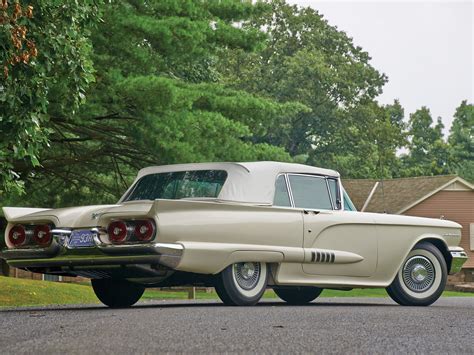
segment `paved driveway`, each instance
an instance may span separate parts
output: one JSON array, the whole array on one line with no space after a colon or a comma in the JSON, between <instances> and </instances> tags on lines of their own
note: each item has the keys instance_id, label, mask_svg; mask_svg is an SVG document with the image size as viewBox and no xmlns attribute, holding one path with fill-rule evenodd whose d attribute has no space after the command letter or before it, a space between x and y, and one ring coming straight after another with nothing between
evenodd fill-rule
<instances>
[{"instance_id":1,"label":"paved driveway","mask_svg":"<svg viewBox=\"0 0 474 355\"><path fill-rule=\"evenodd\" d=\"M216 301L159 301L140 304L130 309L114 310L98 306L78 306L51 308L28 308L0 311L0 348L3 353L92 353L108 354L173 352L239 352L294 353L307 352L330 353L474 353L474 298L443 298L430 307L402 307L395 304L389 299L353 298L322 298L306 306L288 306L280 302L264 302L254 307L226 307Z\"/></svg>"}]
</instances>

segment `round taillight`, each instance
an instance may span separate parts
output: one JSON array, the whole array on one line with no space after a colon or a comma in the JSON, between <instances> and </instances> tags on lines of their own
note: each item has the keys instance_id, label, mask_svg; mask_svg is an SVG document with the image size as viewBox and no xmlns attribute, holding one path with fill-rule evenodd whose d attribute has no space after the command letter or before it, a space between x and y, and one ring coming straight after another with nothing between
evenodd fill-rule
<instances>
[{"instance_id":1,"label":"round taillight","mask_svg":"<svg viewBox=\"0 0 474 355\"><path fill-rule=\"evenodd\" d=\"M141 241L149 241L152 237L154 233L154 226L152 222L148 220L144 220L142 221L136 221L134 232L136 238Z\"/></svg>"},{"instance_id":2,"label":"round taillight","mask_svg":"<svg viewBox=\"0 0 474 355\"><path fill-rule=\"evenodd\" d=\"M108 226L107 230L109 238L109 240L113 243L121 243L125 241L128 233L127 232L127 225L122 221L112 221Z\"/></svg>"},{"instance_id":3,"label":"round taillight","mask_svg":"<svg viewBox=\"0 0 474 355\"><path fill-rule=\"evenodd\" d=\"M33 231L33 239L36 244L40 246L48 246L51 242L52 238L51 233L51 229L49 225L36 225Z\"/></svg>"},{"instance_id":4,"label":"round taillight","mask_svg":"<svg viewBox=\"0 0 474 355\"><path fill-rule=\"evenodd\" d=\"M26 240L26 232L24 226L20 225L14 225L10 230L8 235L9 241L14 247L18 247L24 244Z\"/></svg>"}]
</instances>

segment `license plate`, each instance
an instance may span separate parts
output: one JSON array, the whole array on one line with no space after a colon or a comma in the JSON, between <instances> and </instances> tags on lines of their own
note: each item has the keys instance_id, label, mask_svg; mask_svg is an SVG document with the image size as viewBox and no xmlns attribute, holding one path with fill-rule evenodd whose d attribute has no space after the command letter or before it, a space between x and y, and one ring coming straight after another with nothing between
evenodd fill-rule
<instances>
[{"instance_id":1,"label":"license plate","mask_svg":"<svg viewBox=\"0 0 474 355\"><path fill-rule=\"evenodd\" d=\"M96 245L95 244L94 238L97 234L98 233L88 230L76 230L71 233L69 240L68 247L72 248L91 247Z\"/></svg>"}]
</instances>

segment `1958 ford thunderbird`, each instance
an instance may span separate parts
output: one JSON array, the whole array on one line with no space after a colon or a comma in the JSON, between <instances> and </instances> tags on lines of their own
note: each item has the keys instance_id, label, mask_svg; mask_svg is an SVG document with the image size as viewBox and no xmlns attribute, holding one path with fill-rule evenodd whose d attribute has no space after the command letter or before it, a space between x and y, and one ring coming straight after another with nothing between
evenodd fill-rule
<instances>
[{"instance_id":1,"label":"1958 ford thunderbird","mask_svg":"<svg viewBox=\"0 0 474 355\"><path fill-rule=\"evenodd\" d=\"M3 208L8 223L0 255L12 266L39 273L89 277L96 295L105 304L111 307L126 307L138 302L146 287L163 287L183 285L214 286L221 300L228 305L252 305L257 303L267 287L273 288L277 295L289 304L301 304L313 301L324 288L341 289L384 287L395 302L404 305L426 306L437 300L445 287L447 275L458 272L468 256L460 246L461 226L452 221L394 215L357 212L341 183L339 174L335 171L297 164L270 162L210 163L161 166L142 169L136 179L117 204L54 209L16 208Z\"/></svg>"}]
</instances>

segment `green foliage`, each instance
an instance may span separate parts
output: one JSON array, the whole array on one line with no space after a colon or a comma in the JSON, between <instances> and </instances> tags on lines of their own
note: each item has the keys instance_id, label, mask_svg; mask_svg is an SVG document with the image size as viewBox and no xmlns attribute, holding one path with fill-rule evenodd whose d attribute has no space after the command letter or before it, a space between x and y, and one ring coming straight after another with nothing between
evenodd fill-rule
<instances>
[{"instance_id":1,"label":"green foliage","mask_svg":"<svg viewBox=\"0 0 474 355\"><path fill-rule=\"evenodd\" d=\"M433 126L433 121L429 109L425 107L423 107L410 115L408 131L409 141L409 154L402 158L403 174L407 176L426 176L446 174L450 172L448 164L449 160L449 153L447 144L443 139L443 135L442 131L444 127L440 117L437 121L437 125Z\"/></svg>"},{"instance_id":2,"label":"green foliage","mask_svg":"<svg viewBox=\"0 0 474 355\"><path fill-rule=\"evenodd\" d=\"M67 2L57 0L3 1L0 13L0 142L0 182L1 204L55 207L82 204L115 202L132 181L138 169L146 166L190 162L264 160L295 161L339 170L344 177L371 178L442 174L456 172L468 179L474 180L473 123L473 106L464 102L458 108L448 142L443 141L441 120L434 126L428 109L423 108L411 115L408 126L404 120L404 111L399 102L383 106L374 101L388 78L370 65L370 56L343 32L332 26L314 9L287 5L283 0L256 2L233 0L202 0L102 1L82 0ZM396 152L405 147L408 153L400 158Z\"/></svg>"},{"instance_id":3,"label":"green foliage","mask_svg":"<svg viewBox=\"0 0 474 355\"><path fill-rule=\"evenodd\" d=\"M0 61L3 71L0 77L0 191L21 191L23 182L30 169L39 166L40 152L45 146L50 132L48 125L49 114L53 112L67 115L75 112L85 96L85 92L93 77L92 63L90 59L90 45L88 41L88 30L98 13L96 1L80 1L70 2L37 0L33 1L2 1L0 19Z\"/></svg>"},{"instance_id":4,"label":"green foliage","mask_svg":"<svg viewBox=\"0 0 474 355\"><path fill-rule=\"evenodd\" d=\"M239 90L226 88L218 82L219 74L213 63L218 59L217 54L232 48L248 51L258 47L265 35L254 29L240 29L233 26L236 21L245 21L246 16L261 11L260 6L238 1L208 2L182 1L150 1L142 4L134 1L113 2L102 7L103 19L91 35L96 81L87 93L87 100L76 114L70 115L55 111L49 121L51 148L43 152L42 166L26 182L29 193L27 203L52 206L99 202L115 202L136 175L136 170L145 166L189 162L251 160L290 160L289 155L282 149L260 141L257 136L265 134L280 116L291 116L308 109L297 103L280 104ZM59 199L57 191L62 191Z\"/></svg>"},{"instance_id":5,"label":"green foliage","mask_svg":"<svg viewBox=\"0 0 474 355\"><path fill-rule=\"evenodd\" d=\"M469 104L464 100L456 110L448 141L450 147L451 159L451 165L454 171L461 176L469 181L474 182L474 104Z\"/></svg>"},{"instance_id":6,"label":"green foliage","mask_svg":"<svg viewBox=\"0 0 474 355\"><path fill-rule=\"evenodd\" d=\"M258 53L247 53L236 50L234 55L223 58L222 65L229 85L273 98L281 102L300 102L310 109L297 115L282 117L260 138L265 142L283 147L299 161L340 170L343 175L349 177L364 177L393 176L397 171L395 151L405 143L404 133L403 110L397 101L392 106L382 107L372 100L380 93L386 77L371 66L369 55L354 44L346 34L332 26L314 9L287 5L284 1L277 0L270 3L271 10L253 19L248 26L255 28L264 28L268 36L267 45Z\"/></svg>"},{"instance_id":7,"label":"green foliage","mask_svg":"<svg viewBox=\"0 0 474 355\"><path fill-rule=\"evenodd\" d=\"M403 146L406 140L404 132L405 125L403 121L404 111L397 100L391 105L381 106L374 101L359 105L349 110L339 110L333 124L343 124L348 126L335 128L331 137L333 141L323 150L315 149L311 155L309 161L331 167L339 171L343 176L355 178L387 178L396 176L399 172L399 163L396 155L397 149Z\"/></svg>"}]
</instances>

